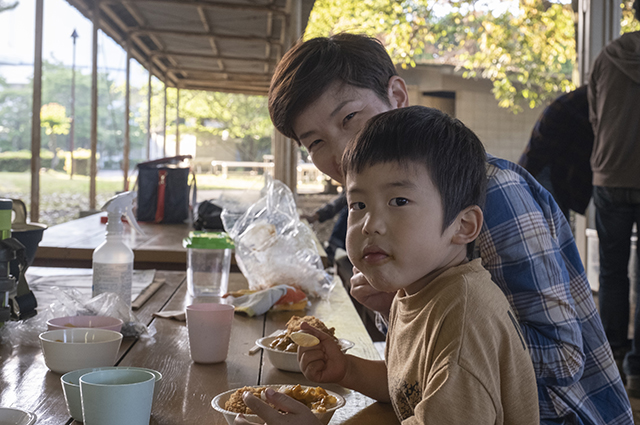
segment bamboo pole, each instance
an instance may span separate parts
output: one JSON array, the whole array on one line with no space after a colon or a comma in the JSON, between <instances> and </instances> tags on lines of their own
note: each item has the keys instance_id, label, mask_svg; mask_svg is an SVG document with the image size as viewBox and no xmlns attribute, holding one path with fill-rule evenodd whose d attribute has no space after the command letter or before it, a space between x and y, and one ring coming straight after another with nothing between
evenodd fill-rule
<instances>
[{"instance_id":1,"label":"bamboo pole","mask_svg":"<svg viewBox=\"0 0 640 425\"><path fill-rule=\"evenodd\" d=\"M99 2L95 1L93 5L92 21L93 25L92 61L91 107L91 122L90 133L91 147L90 170L90 182L89 205L89 210L96 210L96 187L97 165L97 141L98 97L98 71L97 67L98 55L98 38L99 16Z\"/></svg>"},{"instance_id":2,"label":"bamboo pole","mask_svg":"<svg viewBox=\"0 0 640 425\"><path fill-rule=\"evenodd\" d=\"M124 184L124 189L126 192L129 188L128 175L130 164L129 158L130 154L130 80L131 47L131 42L128 38L126 46L126 51L127 55L126 60L126 75L125 98L125 120L124 145L123 162Z\"/></svg>"},{"instance_id":3,"label":"bamboo pole","mask_svg":"<svg viewBox=\"0 0 640 425\"><path fill-rule=\"evenodd\" d=\"M73 51L72 74L71 101L71 118L69 139L70 167L70 179L73 179L75 169L74 158L73 152L75 148L74 146L75 142L75 123L76 119L75 110L75 92L76 70L75 72L76 64L76 40L78 36L77 32L75 28L71 36L73 39Z\"/></svg>"},{"instance_id":4,"label":"bamboo pole","mask_svg":"<svg viewBox=\"0 0 640 425\"><path fill-rule=\"evenodd\" d=\"M163 127L163 157L167 157L166 148L167 144L166 141L167 131L166 133L167 125L167 86L165 81L164 86L164 100Z\"/></svg>"},{"instance_id":5,"label":"bamboo pole","mask_svg":"<svg viewBox=\"0 0 640 425\"><path fill-rule=\"evenodd\" d=\"M151 62L149 62L147 66L148 66L148 91L147 102L148 106L147 115L147 139L146 156L147 160L150 160L151 133L151 105L152 85L152 81Z\"/></svg>"},{"instance_id":6,"label":"bamboo pole","mask_svg":"<svg viewBox=\"0 0 640 425\"><path fill-rule=\"evenodd\" d=\"M180 112L179 108L180 104L180 90L181 89L177 88L177 92L176 113L176 141L175 154L176 156L180 155L180 135L179 130Z\"/></svg>"},{"instance_id":7,"label":"bamboo pole","mask_svg":"<svg viewBox=\"0 0 640 425\"><path fill-rule=\"evenodd\" d=\"M43 30L43 0L36 0L35 33L34 64L34 76L32 101L31 156L31 189L30 216L31 222L37 222L39 218L39 200L40 191L39 180L40 160L41 138L41 127L40 115L42 96L42 52Z\"/></svg>"}]
</instances>

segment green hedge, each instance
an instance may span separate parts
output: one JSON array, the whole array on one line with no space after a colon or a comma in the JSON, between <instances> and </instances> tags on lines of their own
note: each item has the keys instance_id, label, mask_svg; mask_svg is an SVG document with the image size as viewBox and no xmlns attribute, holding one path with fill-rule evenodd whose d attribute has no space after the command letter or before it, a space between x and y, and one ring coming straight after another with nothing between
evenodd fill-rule
<instances>
[{"instance_id":1,"label":"green hedge","mask_svg":"<svg viewBox=\"0 0 640 425\"><path fill-rule=\"evenodd\" d=\"M31 164L31 151L26 150L11 152L0 152L0 171L11 172L26 172L30 170ZM74 172L76 174L89 176L90 172L90 150L82 149L78 149L74 151L74 161L75 165ZM69 152L59 150L58 155L59 161L54 170L58 171L70 173L71 169L70 167L71 161ZM46 168L51 168L51 162L53 158L53 152L46 150L41 150L41 167Z\"/></svg>"},{"instance_id":2,"label":"green hedge","mask_svg":"<svg viewBox=\"0 0 640 425\"><path fill-rule=\"evenodd\" d=\"M0 152L0 171L13 172L25 172L30 170L31 164L31 151L25 150L10 152ZM53 158L53 152L46 150L41 150L40 159L41 157L41 167L47 168L51 168L51 162ZM58 171L64 171L64 157L62 156L63 152L58 152L59 161L55 169Z\"/></svg>"},{"instance_id":3,"label":"green hedge","mask_svg":"<svg viewBox=\"0 0 640 425\"><path fill-rule=\"evenodd\" d=\"M90 159L91 151L86 149L78 149L74 151L74 174L81 175L90 176ZM64 170L70 175L71 169L71 157L69 152L65 152ZM97 154L95 158L99 159L99 154Z\"/></svg>"}]
</instances>

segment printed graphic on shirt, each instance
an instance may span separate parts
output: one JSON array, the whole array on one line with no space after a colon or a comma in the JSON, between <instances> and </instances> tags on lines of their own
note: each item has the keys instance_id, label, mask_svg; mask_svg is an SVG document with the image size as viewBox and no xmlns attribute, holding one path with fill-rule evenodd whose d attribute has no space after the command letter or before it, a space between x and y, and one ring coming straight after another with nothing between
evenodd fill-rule
<instances>
[{"instance_id":1,"label":"printed graphic on shirt","mask_svg":"<svg viewBox=\"0 0 640 425\"><path fill-rule=\"evenodd\" d=\"M405 381L401 380L402 381L390 382L390 392L393 404L397 417L402 421L413 416L415 407L422 399L422 394L421 389L417 381L412 384L410 384Z\"/></svg>"}]
</instances>

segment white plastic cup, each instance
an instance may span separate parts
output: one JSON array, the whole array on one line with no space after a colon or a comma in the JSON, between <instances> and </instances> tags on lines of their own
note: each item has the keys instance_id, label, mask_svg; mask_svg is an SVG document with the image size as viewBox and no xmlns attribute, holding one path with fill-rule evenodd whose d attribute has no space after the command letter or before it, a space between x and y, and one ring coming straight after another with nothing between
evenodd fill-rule
<instances>
[{"instance_id":1,"label":"white plastic cup","mask_svg":"<svg viewBox=\"0 0 640 425\"><path fill-rule=\"evenodd\" d=\"M139 425L149 425L156 376L149 371L125 369L110 369L87 373L81 376L79 381L83 416L85 425L112 425L116 424Z\"/></svg>"},{"instance_id":2,"label":"white plastic cup","mask_svg":"<svg viewBox=\"0 0 640 425\"><path fill-rule=\"evenodd\" d=\"M200 303L187 306L186 311L186 318L189 337L190 354L193 361L197 363L216 363L225 361L227 356L234 313L234 305L211 303Z\"/></svg>"}]
</instances>

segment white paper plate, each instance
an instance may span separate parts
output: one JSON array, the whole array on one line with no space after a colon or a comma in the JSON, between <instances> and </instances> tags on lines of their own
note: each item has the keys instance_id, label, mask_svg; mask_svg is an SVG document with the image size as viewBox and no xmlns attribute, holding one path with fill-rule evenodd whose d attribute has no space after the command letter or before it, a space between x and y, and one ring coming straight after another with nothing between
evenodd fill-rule
<instances>
[{"instance_id":1,"label":"white paper plate","mask_svg":"<svg viewBox=\"0 0 640 425\"><path fill-rule=\"evenodd\" d=\"M10 408L0 407L0 425L33 425L36 420L36 415L30 412L29 412L14 408Z\"/></svg>"}]
</instances>

